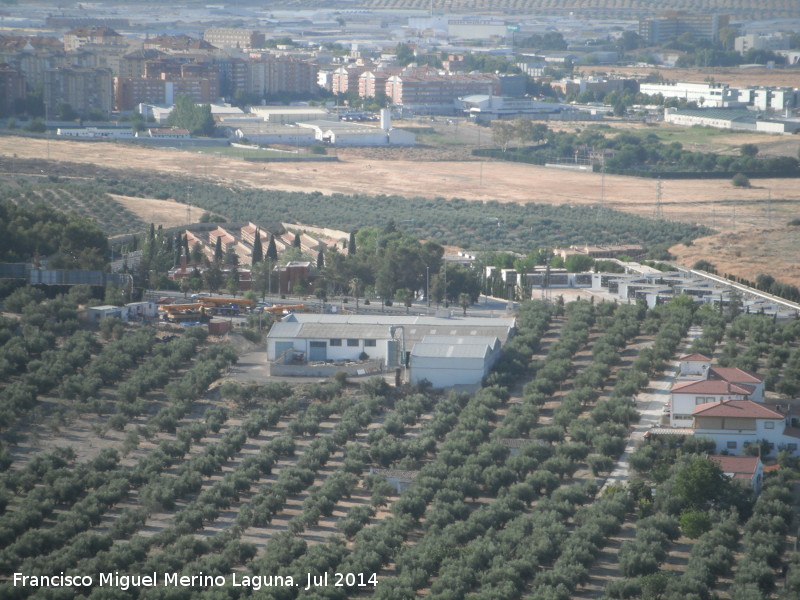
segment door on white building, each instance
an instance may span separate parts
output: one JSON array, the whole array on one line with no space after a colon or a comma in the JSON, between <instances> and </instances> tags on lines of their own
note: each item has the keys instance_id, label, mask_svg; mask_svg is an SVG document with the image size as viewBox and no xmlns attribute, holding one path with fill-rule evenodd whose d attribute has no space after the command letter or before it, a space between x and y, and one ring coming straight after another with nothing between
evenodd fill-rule
<instances>
[{"instance_id":1,"label":"door on white building","mask_svg":"<svg viewBox=\"0 0 800 600\"><path fill-rule=\"evenodd\" d=\"M311 341L309 349L309 361L323 361L327 360L327 342L323 341Z\"/></svg>"},{"instance_id":2,"label":"door on white building","mask_svg":"<svg viewBox=\"0 0 800 600\"><path fill-rule=\"evenodd\" d=\"M288 354L284 356L284 354L293 349L294 344L290 341L276 341L275 344L275 359L285 363L287 362L291 362L292 356Z\"/></svg>"}]
</instances>

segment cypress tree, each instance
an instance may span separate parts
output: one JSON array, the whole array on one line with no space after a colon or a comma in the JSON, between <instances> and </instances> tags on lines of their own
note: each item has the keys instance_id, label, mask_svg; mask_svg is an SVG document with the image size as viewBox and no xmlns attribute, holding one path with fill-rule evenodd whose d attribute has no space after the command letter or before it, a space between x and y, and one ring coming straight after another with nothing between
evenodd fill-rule
<instances>
[{"instance_id":1,"label":"cypress tree","mask_svg":"<svg viewBox=\"0 0 800 600\"><path fill-rule=\"evenodd\" d=\"M318 252L316 260L316 267L320 269L324 268L324 260L323 251L320 249Z\"/></svg>"},{"instance_id":2,"label":"cypress tree","mask_svg":"<svg viewBox=\"0 0 800 600\"><path fill-rule=\"evenodd\" d=\"M218 263L222 261L224 257L222 249L221 236L216 237L216 244L215 249L214 260Z\"/></svg>"},{"instance_id":3,"label":"cypress tree","mask_svg":"<svg viewBox=\"0 0 800 600\"><path fill-rule=\"evenodd\" d=\"M348 255L352 256L356 254L356 249L355 232L350 232L348 244Z\"/></svg>"},{"instance_id":4,"label":"cypress tree","mask_svg":"<svg viewBox=\"0 0 800 600\"><path fill-rule=\"evenodd\" d=\"M260 230L256 228L255 239L252 254L251 263L254 265L263 261L263 253L262 244L260 236Z\"/></svg>"},{"instance_id":5,"label":"cypress tree","mask_svg":"<svg viewBox=\"0 0 800 600\"><path fill-rule=\"evenodd\" d=\"M266 254L266 257L272 261L277 261L278 257L276 245L273 235L270 235L270 238Z\"/></svg>"},{"instance_id":6,"label":"cypress tree","mask_svg":"<svg viewBox=\"0 0 800 600\"><path fill-rule=\"evenodd\" d=\"M296 233L293 239L293 247L297 248L301 248L301 243L300 234Z\"/></svg>"}]
</instances>

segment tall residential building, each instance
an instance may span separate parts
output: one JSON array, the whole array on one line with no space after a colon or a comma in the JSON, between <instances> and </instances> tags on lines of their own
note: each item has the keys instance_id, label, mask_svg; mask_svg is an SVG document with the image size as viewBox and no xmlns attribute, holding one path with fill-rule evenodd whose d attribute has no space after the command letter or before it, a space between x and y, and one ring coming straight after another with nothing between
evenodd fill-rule
<instances>
[{"instance_id":1,"label":"tall residential building","mask_svg":"<svg viewBox=\"0 0 800 600\"><path fill-rule=\"evenodd\" d=\"M138 49L127 53L120 58L119 71L119 77L124 78L145 77L146 63L159 59L165 55L157 49Z\"/></svg>"},{"instance_id":2,"label":"tall residential building","mask_svg":"<svg viewBox=\"0 0 800 600\"><path fill-rule=\"evenodd\" d=\"M730 21L729 15L709 14L700 14L677 12L663 14L653 18L639 19L639 34L643 40L652 45L659 45L685 33L691 34L694 38L715 41L719 38L719 29L728 25Z\"/></svg>"},{"instance_id":3,"label":"tall residential building","mask_svg":"<svg viewBox=\"0 0 800 600\"><path fill-rule=\"evenodd\" d=\"M68 103L76 113L84 117L95 110L108 114L113 108L113 77L110 69L99 69L68 67L61 67L49 70L45 73L44 88L44 99L45 105L50 114L54 114L59 103L64 102Z\"/></svg>"},{"instance_id":4,"label":"tall residential building","mask_svg":"<svg viewBox=\"0 0 800 600\"><path fill-rule=\"evenodd\" d=\"M29 88L34 88L44 84L45 72L51 69L66 65L66 55L63 49L63 44L58 38L52 37L30 36L16 36L0 35L0 63L7 63L22 73Z\"/></svg>"},{"instance_id":5,"label":"tall residential building","mask_svg":"<svg viewBox=\"0 0 800 600\"><path fill-rule=\"evenodd\" d=\"M265 40L265 36L263 32L259 32L251 29L225 28L211 28L204 31L203 39L207 42L219 48L236 48L245 49L260 48L264 46Z\"/></svg>"},{"instance_id":6,"label":"tall residential building","mask_svg":"<svg viewBox=\"0 0 800 600\"><path fill-rule=\"evenodd\" d=\"M0 116L4 116L13 112L14 104L17 99L25 98L26 94L26 87L24 75L18 70L6 63L0 63Z\"/></svg>"},{"instance_id":7,"label":"tall residential building","mask_svg":"<svg viewBox=\"0 0 800 600\"><path fill-rule=\"evenodd\" d=\"M317 80L318 66L312 62L288 56L281 56L269 54L265 54L253 59L247 65L248 74L246 93L259 94L263 97L282 93L301 94L315 94L319 89Z\"/></svg>"},{"instance_id":8,"label":"tall residential building","mask_svg":"<svg viewBox=\"0 0 800 600\"><path fill-rule=\"evenodd\" d=\"M66 59L69 65L90 68L106 68L111 70L114 76L118 76L120 72L120 63L123 56L130 51L130 47L125 44L85 44L78 49L66 52Z\"/></svg>"},{"instance_id":9,"label":"tall residential building","mask_svg":"<svg viewBox=\"0 0 800 600\"><path fill-rule=\"evenodd\" d=\"M332 79L332 86L331 91L335 94L345 94L349 92L357 93L359 88L359 79L360 75L374 68L374 65L370 63L353 63L338 68L333 72Z\"/></svg>"},{"instance_id":10,"label":"tall residential building","mask_svg":"<svg viewBox=\"0 0 800 600\"><path fill-rule=\"evenodd\" d=\"M134 110L141 103L167 105L172 105L178 96L183 95L189 96L193 102L203 104L213 103L218 99L219 93L218 81L205 78L180 78L176 79L156 78L116 78L114 82L114 103L117 110L124 111Z\"/></svg>"},{"instance_id":11,"label":"tall residential building","mask_svg":"<svg viewBox=\"0 0 800 600\"><path fill-rule=\"evenodd\" d=\"M395 66L397 67L380 67L363 73L359 76L358 85L358 91L359 97L366 98L374 98L379 93L384 94L386 90L386 84L389 78L394 75L400 75L403 71L403 67Z\"/></svg>"}]
</instances>

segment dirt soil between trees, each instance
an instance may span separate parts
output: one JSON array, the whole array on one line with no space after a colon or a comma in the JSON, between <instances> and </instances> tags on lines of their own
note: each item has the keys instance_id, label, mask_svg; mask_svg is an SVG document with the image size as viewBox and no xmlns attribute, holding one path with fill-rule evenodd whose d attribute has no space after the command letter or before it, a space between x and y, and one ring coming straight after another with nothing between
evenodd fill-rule
<instances>
[{"instance_id":1,"label":"dirt soil between trees","mask_svg":"<svg viewBox=\"0 0 800 600\"><path fill-rule=\"evenodd\" d=\"M590 173L497 161L467 160L462 148L440 152L440 158L458 157L462 160L436 160L430 148L398 150L337 149L338 162L255 163L207 154L120 144L96 143L0 136L0 156L83 163L88 170L73 175L92 177L92 165L116 169L180 174L203 178L218 183L303 192L381 194L525 203L602 205L646 217L657 214L656 180ZM751 188L736 188L727 180L664 180L661 185L661 213L665 219L703 224L721 233L689 247L678 246L674 252L685 262L694 260L700 253L717 266L718 271L747 276L767 265L777 279L800 284L794 257L779 250L797 240L795 228L783 227L799 214L800 188L796 179L754 179ZM186 205L176 203L120 199L128 209L136 212L145 222L157 217L170 224L197 220L199 208L187 215ZM734 244L731 239L742 239L742 248Z\"/></svg>"}]
</instances>

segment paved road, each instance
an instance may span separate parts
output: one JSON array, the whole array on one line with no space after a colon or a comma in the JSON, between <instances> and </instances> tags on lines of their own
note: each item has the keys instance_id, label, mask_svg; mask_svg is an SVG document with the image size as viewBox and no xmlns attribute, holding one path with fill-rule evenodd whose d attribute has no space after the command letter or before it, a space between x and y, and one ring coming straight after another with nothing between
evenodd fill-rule
<instances>
[{"instance_id":1,"label":"paved road","mask_svg":"<svg viewBox=\"0 0 800 600\"><path fill-rule=\"evenodd\" d=\"M664 410L668 405L670 396L669 391L673 383L679 367L679 361L674 360L669 363L662 377L650 381L647 388L637 396L637 409L641 416L639 423L634 426L628 440L625 450L604 484L603 489L610 485L626 483L629 476L629 456L635 450L636 446L644 437L647 431L656 425L660 425ZM691 326L687 338L679 348L678 356L685 354L693 341L701 335L703 328Z\"/></svg>"}]
</instances>

